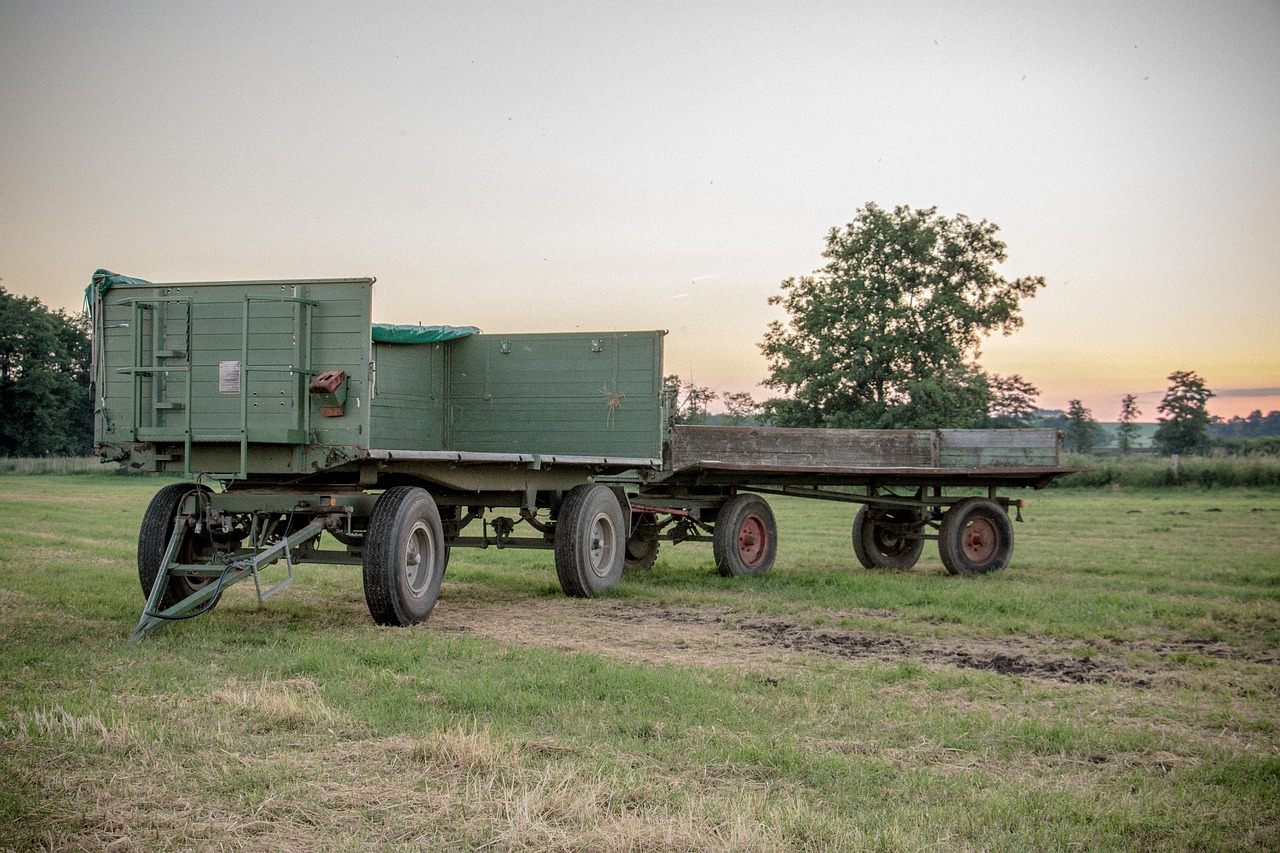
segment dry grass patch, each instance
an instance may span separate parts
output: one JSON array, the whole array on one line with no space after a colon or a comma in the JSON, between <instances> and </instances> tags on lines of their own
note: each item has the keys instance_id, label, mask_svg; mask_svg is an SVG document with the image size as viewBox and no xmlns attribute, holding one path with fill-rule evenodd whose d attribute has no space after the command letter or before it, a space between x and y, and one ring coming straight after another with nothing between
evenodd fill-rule
<instances>
[{"instance_id":1,"label":"dry grass patch","mask_svg":"<svg viewBox=\"0 0 1280 853\"><path fill-rule=\"evenodd\" d=\"M416 848L574 851L721 850L796 849L784 828L798 818L813 821L812 806L784 788L727 777L664 774L651 760L636 755L621 762L547 740L511 741L474 722L414 737L359 738L324 701L316 684L305 679L243 683L233 678L204 697L152 698L129 713L72 713L58 705L12 715L2 728L7 784L33 794L39 805L26 816L39 831L8 838L22 848L99 850L226 849L270 851Z\"/></svg>"},{"instance_id":2,"label":"dry grass patch","mask_svg":"<svg viewBox=\"0 0 1280 853\"><path fill-rule=\"evenodd\" d=\"M48 708L16 713L0 727L8 746L20 749L24 745L37 745L67 743L93 751L118 754L130 754L145 750L152 741L152 737L123 715L115 718L105 717L101 713L73 714L56 704Z\"/></svg>"},{"instance_id":3,"label":"dry grass patch","mask_svg":"<svg viewBox=\"0 0 1280 853\"><path fill-rule=\"evenodd\" d=\"M38 599L34 596L12 589L0 588L0 613L6 620L26 615L39 608Z\"/></svg>"},{"instance_id":4,"label":"dry grass patch","mask_svg":"<svg viewBox=\"0 0 1280 853\"><path fill-rule=\"evenodd\" d=\"M273 681L264 678L261 682L245 685L234 680L214 691L211 697L214 702L229 706L249 721L255 731L270 731L276 729L291 730L331 725L337 717L325 704L315 683L305 679Z\"/></svg>"}]
</instances>

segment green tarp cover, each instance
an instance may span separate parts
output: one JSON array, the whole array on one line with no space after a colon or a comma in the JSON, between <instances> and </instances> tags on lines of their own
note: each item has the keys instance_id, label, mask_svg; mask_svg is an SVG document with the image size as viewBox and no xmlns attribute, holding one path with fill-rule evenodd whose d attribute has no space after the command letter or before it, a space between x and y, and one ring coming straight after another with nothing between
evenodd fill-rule
<instances>
[{"instance_id":1,"label":"green tarp cover","mask_svg":"<svg viewBox=\"0 0 1280 853\"><path fill-rule=\"evenodd\" d=\"M373 324L372 331L372 341L382 343L415 344L438 343L478 334L480 330L476 327L429 326L411 325Z\"/></svg>"},{"instance_id":2,"label":"green tarp cover","mask_svg":"<svg viewBox=\"0 0 1280 853\"><path fill-rule=\"evenodd\" d=\"M85 293L85 305L92 305L96 297L101 297L112 287L118 284L149 284L149 281L117 274L105 269L98 269L92 276L91 283Z\"/></svg>"}]
</instances>

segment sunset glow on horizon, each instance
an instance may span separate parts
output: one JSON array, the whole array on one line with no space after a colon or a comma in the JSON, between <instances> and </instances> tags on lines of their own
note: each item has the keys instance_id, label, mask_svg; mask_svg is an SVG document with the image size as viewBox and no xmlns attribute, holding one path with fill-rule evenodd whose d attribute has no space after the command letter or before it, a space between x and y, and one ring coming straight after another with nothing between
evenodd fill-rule
<instances>
[{"instance_id":1,"label":"sunset glow on horizon","mask_svg":"<svg viewBox=\"0 0 1280 853\"><path fill-rule=\"evenodd\" d=\"M758 344L781 310L767 303L783 279L819 269L826 230L846 224L864 203L926 207L996 223L1009 251L1004 276L1044 275L1048 286L1023 305L1024 329L984 342L980 364L994 374L1019 374L1040 389L1043 409L1081 399L1099 421L1114 421L1124 394L1138 394L1143 421L1154 421L1171 371L1195 370L1215 393L1208 410L1221 418L1280 409L1280 251L1274 224L1280 201L1280 51L1280 7L1273 3L1092 5L823 3L472 6L308 4L29 4L0 1L1 159L6 203L0 211L0 286L75 312L97 267L160 282L376 275L375 320L480 326L487 332L666 328L666 370L717 390L773 397Z\"/></svg>"}]
</instances>

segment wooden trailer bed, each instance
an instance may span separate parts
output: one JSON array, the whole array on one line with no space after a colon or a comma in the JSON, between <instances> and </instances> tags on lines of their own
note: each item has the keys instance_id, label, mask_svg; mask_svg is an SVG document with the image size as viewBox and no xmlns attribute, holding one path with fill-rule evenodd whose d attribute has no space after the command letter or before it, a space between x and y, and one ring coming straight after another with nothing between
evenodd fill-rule
<instances>
[{"instance_id":1,"label":"wooden trailer bed","mask_svg":"<svg viewBox=\"0 0 1280 853\"><path fill-rule=\"evenodd\" d=\"M1060 438L1055 430L845 430L691 426L679 425L672 428L669 462L653 481L669 485L729 486L780 485L878 487L928 486L961 488L979 486L1042 488L1057 477L1080 469L1060 465Z\"/></svg>"}]
</instances>

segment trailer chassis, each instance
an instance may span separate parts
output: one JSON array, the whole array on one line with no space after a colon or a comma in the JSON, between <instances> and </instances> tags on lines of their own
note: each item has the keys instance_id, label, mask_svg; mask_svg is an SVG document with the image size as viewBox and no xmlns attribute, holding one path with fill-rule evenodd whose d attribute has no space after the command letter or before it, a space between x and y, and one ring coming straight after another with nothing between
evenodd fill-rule
<instances>
[{"instance_id":1,"label":"trailer chassis","mask_svg":"<svg viewBox=\"0 0 1280 853\"><path fill-rule=\"evenodd\" d=\"M776 525L764 495L859 504L850 532L855 556L866 569L906 569L917 561L925 541L936 541L945 567L953 574L982 574L1006 567L1014 545L1010 511L1020 523L1023 501L1001 496L997 485L987 485L986 496L946 494L943 484L911 485L901 481L853 486L810 481L704 485L682 483L635 485L610 477L607 485L590 477L559 477L552 485L570 488L495 490L496 472L489 472L475 482L485 488L467 492L436 483L382 485L381 495L351 483L305 488L297 484L230 484L216 494L201 483L168 485L152 501L139 536L139 573L148 602L130 640L136 641L169 623L209 612L227 588L252 578L259 603L287 588L301 562L363 566L367 600L376 622L410 625L428 616L453 547L555 550L557 573L566 594L590 597L614 585L621 570L652 567L661 543L711 542L718 571L727 576L760 574L772 568L778 541ZM286 578L263 589L262 570L283 560ZM320 550L319 541L326 532L344 546L341 550ZM974 484L966 480L957 485L972 493ZM585 500L592 505L586 516L580 509ZM516 511L490 517L489 510Z\"/></svg>"}]
</instances>

